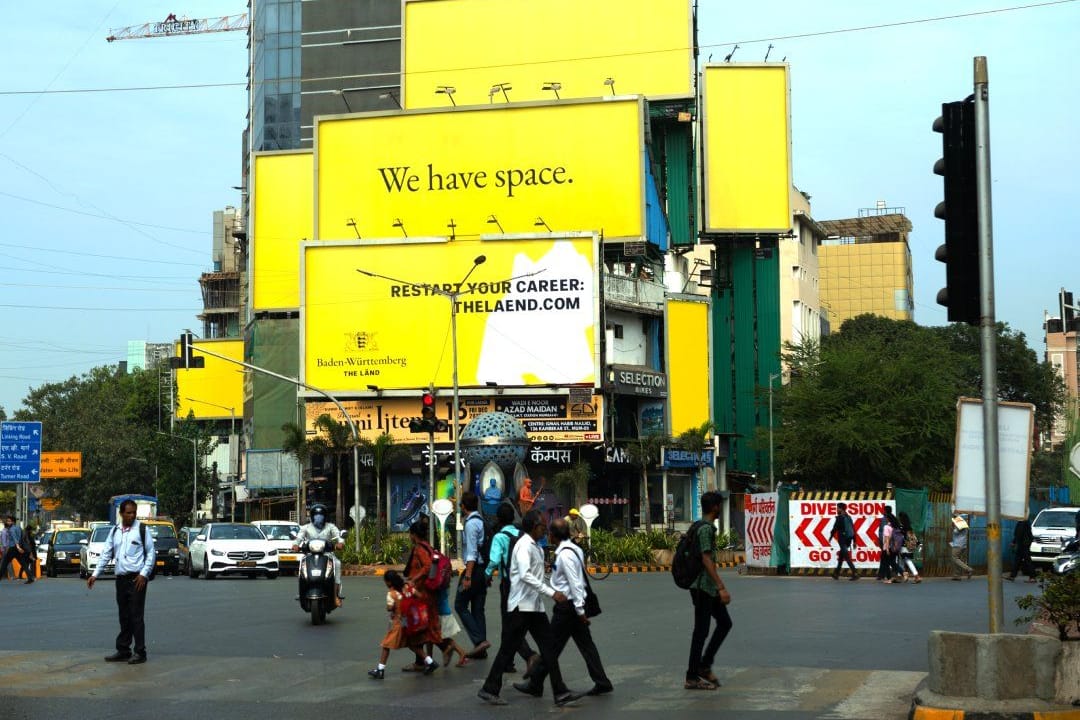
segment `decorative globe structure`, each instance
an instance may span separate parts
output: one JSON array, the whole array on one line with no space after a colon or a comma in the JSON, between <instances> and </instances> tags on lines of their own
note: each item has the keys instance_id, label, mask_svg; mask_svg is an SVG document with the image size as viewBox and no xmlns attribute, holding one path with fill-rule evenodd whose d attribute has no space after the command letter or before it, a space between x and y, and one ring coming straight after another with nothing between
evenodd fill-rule
<instances>
[{"instance_id":1,"label":"decorative globe structure","mask_svg":"<svg viewBox=\"0 0 1080 720\"><path fill-rule=\"evenodd\" d=\"M488 412L470 421L461 435L460 442L463 458L475 468L482 468L489 462L493 462L508 475L512 475L515 464L524 462L530 442L523 426L515 417L503 412Z\"/></svg>"}]
</instances>

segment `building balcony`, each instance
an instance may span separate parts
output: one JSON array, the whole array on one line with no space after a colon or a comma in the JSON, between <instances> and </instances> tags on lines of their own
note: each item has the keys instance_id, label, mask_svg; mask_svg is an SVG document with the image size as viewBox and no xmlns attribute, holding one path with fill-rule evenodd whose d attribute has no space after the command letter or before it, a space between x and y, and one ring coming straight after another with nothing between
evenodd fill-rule
<instances>
[{"instance_id":1,"label":"building balcony","mask_svg":"<svg viewBox=\"0 0 1080 720\"><path fill-rule=\"evenodd\" d=\"M663 313L665 294L665 288L662 283L651 279L604 273L603 277L604 289L604 300L605 305L633 311L659 315Z\"/></svg>"}]
</instances>

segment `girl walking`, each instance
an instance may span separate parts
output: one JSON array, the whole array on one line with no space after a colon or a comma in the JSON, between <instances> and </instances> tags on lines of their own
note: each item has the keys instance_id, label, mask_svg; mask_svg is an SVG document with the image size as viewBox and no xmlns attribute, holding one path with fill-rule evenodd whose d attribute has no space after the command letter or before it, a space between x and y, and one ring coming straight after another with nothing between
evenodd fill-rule
<instances>
[{"instance_id":1,"label":"girl walking","mask_svg":"<svg viewBox=\"0 0 1080 720\"><path fill-rule=\"evenodd\" d=\"M439 667L424 651L424 633L407 633L406 621L403 615L403 604L406 599L413 597L413 589L397 571L389 570L384 574L384 582L387 588L386 608L390 616L390 624L387 632L380 644L381 648L380 658L377 667L367 672L370 678L378 680L384 679L386 664L391 650L407 648L413 651L416 657L416 664L423 668L424 674L429 674Z\"/></svg>"},{"instance_id":2,"label":"girl walking","mask_svg":"<svg viewBox=\"0 0 1080 720\"><path fill-rule=\"evenodd\" d=\"M904 544L900 554L901 560L901 567L907 571L906 576L910 576L914 583L920 583L921 579L913 560L914 555L919 545L918 539L912 527L910 518L906 512L900 512L898 516L901 528L904 534Z\"/></svg>"}]
</instances>

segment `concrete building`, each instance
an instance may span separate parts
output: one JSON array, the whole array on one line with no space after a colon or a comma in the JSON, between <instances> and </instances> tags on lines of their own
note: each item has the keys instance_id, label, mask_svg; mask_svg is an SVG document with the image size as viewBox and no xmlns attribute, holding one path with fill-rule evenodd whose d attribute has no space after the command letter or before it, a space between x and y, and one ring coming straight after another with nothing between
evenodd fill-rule
<instances>
[{"instance_id":1,"label":"concrete building","mask_svg":"<svg viewBox=\"0 0 1080 720\"><path fill-rule=\"evenodd\" d=\"M831 327L835 330L847 319L868 313L895 319L914 320L912 259L908 239L912 226L902 208L890 208L880 201L875 208L860 209L857 217L820 222L828 237L820 247L820 297Z\"/></svg>"},{"instance_id":2,"label":"concrete building","mask_svg":"<svg viewBox=\"0 0 1080 720\"><path fill-rule=\"evenodd\" d=\"M781 348L789 343L798 345L808 340L818 341L823 333L823 323L828 321L822 314L820 292L820 246L826 235L825 229L811 217L809 197L793 187L792 193L793 221L793 237L779 240L780 266L780 336Z\"/></svg>"},{"instance_id":3,"label":"concrete building","mask_svg":"<svg viewBox=\"0 0 1080 720\"><path fill-rule=\"evenodd\" d=\"M1051 364L1065 385L1067 402L1063 413L1055 418L1050 434L1049 441L1051 445L1056 446L1067 439L1069 430L1069 417L1075 421L1080 403L1080 359L1077 352L1080 339L1080 320L1077 312L1068 307L1073 305L1073 295L1062 290L1059 294L1059 315L1055 317L1048 317L1044 323L1045 360Z\"/></svg>"}]
</instances>

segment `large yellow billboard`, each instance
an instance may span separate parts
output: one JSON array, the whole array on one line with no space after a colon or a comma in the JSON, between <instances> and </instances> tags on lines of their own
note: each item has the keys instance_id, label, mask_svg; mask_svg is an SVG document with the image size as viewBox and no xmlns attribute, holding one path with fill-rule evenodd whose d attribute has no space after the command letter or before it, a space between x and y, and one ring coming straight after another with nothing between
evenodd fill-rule
<instances>
[{"instance_id":1,"label":"large yellow billboard","mask_svg":"<svg viewBox=\"0 0 1080 720\"><path fill-rule=\"evenodd\" d=\"M582 230L602 232L607 239L640 238L644 235L645 167L643 101L623 98L607 102L574 101L505 107L490 106L466 110L316 117L315 140L317 196L316 239L329 240L364 238L461 236Z\"/></svg>"},{"instance_id":2,"label":"large yellow billboard","mask_svg":"<svg viewBox=\"0 0 1080 720\"><path fill-rule=\"evenodd\" d=\"M301 241L313 238L313 153L309 151L253 153L251 192L251 209L253 220L251 229L251 296L253 310L294 309L299 306L299 259Z\"/></svg>"},{"instance_id":3,"label":"large yellow billboard","mask_svg":"<svg viewBox=\"0 0 1080 720\"><path fill-rule=\"evenodd\" d=\"M597 235L589 233L569 233L555 237L436 240L401 242L308 243L304 249L301 318L301 369L304 382L334 393L369 395L376 391L451 387L454 360L452 318L456 320L458 374L460 387L595 386L599 376Z\"/></svg>"},{"instance_id":4,"label":"large yellow billboard","mask_svg":"<svg viewBox=\"0 0 1080 720\"><path fill-rule=\"evenodd\" d=\"M651 99L693 97L692 17L689 0L440 0L407 0L404 5L402 66L403 106L408 109L447 106L451 101L439 88L454 87L454 100L459 106L547 99L594 97L610 95L644 95Z\"/></svg>"},{"instance_id":5,"label":"large yellow billboard","mask_svg":"<svg viewBox=\"0 0 1080 720\"><path fill-rule=\"evenodd\" d=\"M201 368L185 369L176 369L177 402L175 412L177 418L187 418L189 410L197 420L243 418L243 387L244 369L239 365L197 351L203 347L214 353L243 362L243 341L239 339L207 339L193 341L195 356L204 358L205 366ZM176 343L176 355L179 356L179 343Z\"/></svg>"},{"instance_id":6,"label":"large yellow billboard","mask_svg":"<svg viewBox=\"0 0 1080 720\"><path fill-rule=\"evenodd\" d=\"M791 185L789 84L787 64L727 64L706 66L703 75L703 146L705 173L705 231L709 233L740 233L787 232L793 223L790 202Z\"/></svg>"},{"instance_id":7,"label":"large yellow billboard","mask_svg":"<svg viewBox=\"0 0 1080 720\"><path fill-rule=\"evenodd\" d=\"M709 304L707 300L689 300L669 298L666 302L667 354L667 375L669 382L668 400L670 405L672 434L676 435L692 428L697 428L710 419Z\"/></svg>"}]
</instances>

